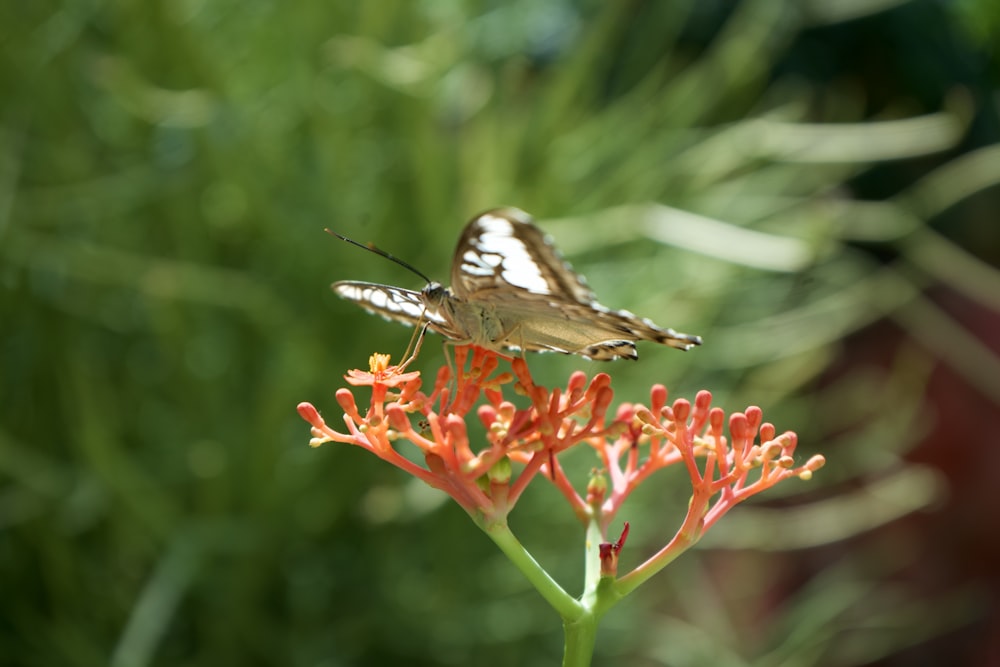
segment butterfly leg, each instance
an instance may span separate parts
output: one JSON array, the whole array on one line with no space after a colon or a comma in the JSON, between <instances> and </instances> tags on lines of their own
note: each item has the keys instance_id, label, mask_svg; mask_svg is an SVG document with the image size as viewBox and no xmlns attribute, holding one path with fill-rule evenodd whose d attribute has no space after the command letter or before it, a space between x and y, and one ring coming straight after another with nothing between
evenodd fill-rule
<instances>
[{"instance_id":1,"label":"butterfly leg","mask_svg":"<svg viewBox=\"0 0 1000 667\"><path fill-rule=\"evenodd\" d=\"M520 358L525 359L524 331L520 323L517 323L501 337L494 341L497 350L503 347L512 348L517 348ZM499 356L508 360L512 360L514 355L509 356L496 351Z\"/></svg>"},{"instance_id":2,"label":"butterfly leg","mask_svg":"<svg viewBox=\"0 0 1000 667\"><path fill-rule=\"evenodd\" d=\"M455 381L456 377L456 372L451 358L449 354L449 345L454 346L453 342L446 338L442 344L442 352L449 370L451 381Z\"/></svg>"},{"instance_id":3,"label":"butterfly leg","mask_svg":"<svg viewBox=\"0 0 1000 667\"><path fill-rule=\"evenodd\" d=\"M510 339L516 332L518 340L518 348L521 358L526 361L526 352L524 344L524 332L522 327L519 322L512 331L508 335L506 338Z\"/></svg>"},{"instance_id":4,"label":"butterfly leg","mask_svg":"<svg viewBox=\"0 0 1000 667\"><path fill-rule=\"evenodd\" d=\"M400 364L400 370L404 369L411 361L415 359L421 347L422 341L427 329L430 326L430 322L425 320L425 315L422 311L420 317L414 327L414 332L409 342L403 357L405 361Z\"/></svg>"},{"instance_id":5,"label":"butterfly leg","mask_svg":"<svg viewBox=\"0 0 1000 667\"><path fill-rule=\"evenodd\" d=\"M420 351L425 334L431 323L428 322L415 329L406 350L404 354L404 359L400 364L398 368L398 372L402 372L412 361L416 359Z\"/></svg>"}]
</instances>

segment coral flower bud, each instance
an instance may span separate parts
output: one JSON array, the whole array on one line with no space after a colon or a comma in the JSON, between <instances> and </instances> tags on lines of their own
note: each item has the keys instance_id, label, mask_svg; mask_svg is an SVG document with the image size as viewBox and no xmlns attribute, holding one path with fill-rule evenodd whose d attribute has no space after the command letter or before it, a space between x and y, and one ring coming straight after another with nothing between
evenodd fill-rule
<instances>
[{"instance_id":1,"label":"coral flower bud","mask_svg":"<svg viewBox=\"0 0 1000 667\"><path fill-rule=\"evenodd\" d=\"M569 393L572 393L582 391L586 385L587 381L587 377L585 373L581 371L572 372L567 384L567 389Z\"/></svg>"},{"instance_id":2,"label":"coral flower bud","mask_svg":"<svg viewBox=\"0 0 1000 667\"><path fill-rule=\"evenodd\" d=\"M360 417L355 400L351 392L345 388L340 388L335 395L337 401L346 414L360 422Z\"/></svg>"},{"instance_id":3,"label":"coral flower bud","mask_svg":"<svg viewBox=\"0 0 1000 667\"><path fill-rule=\"evenodd\" d=\"M602 387L597 393L594 399L593 404L592 413L599 418L603 418L613 398L614 394L613 390L609 387Z\"/></svg>"},{"instance_id":4,"label":"coral flower bud","mask_svg":"<svg viewBox=\"0 0 1000 667\"><path fill-rule=\"evenodd\" d=\"M297 410L302 418L313 426L319 428L325 427L325 423L316 408L310 403L306 402L298 403Z\"/></svg>"},{"instance_id":5,"label":"coral flower bud","mask_svg":"<svg viewBox=\"0 0 1000 667\"><path fill-rule=\"evenodd\" d=\"M725 414L723 409L717 407L710 410L709 415L709 422L712 429L717 432L722 429L725 418Z\"/></svg>"},{"instance_id":6,"label":"coral flower bud","mask_svg":"<svg viewBox=\"0 0 1000 667\"><path fill-rule=\"evenodd\" d=\"M477 416L479 417L480 421L486 428L491 429L499 422L498 417L498 412L492 405L484 404L479 407L477 411Z\"/></svg>"},{"instance_id":7,"label":"coral flower bud","mask_svg":"<svg viewBox=\"0 0 1000 667\"><path fill-rule=\"evenodd\" d=\"M759 435L761 441L766 441L773 440L775 437L776 430L773 424L769 423L764 423L760 425Z\"/></svg>"},{"instance_id":8,"label":"coral flower bud","mask_svg":"<svg viewBox=\"0 0 1000 667\"><path fill-rule=\"evenodd\" d=\"M729 425L730 432L734 440L747 440L750 436L750 429L746 415L742 413L735 413L731 415Z\"/></svg>"},{"instance_id":9,"label":"coral flower bud","mask_svg":"<svg viewBox=\"0 0 1000 667\"><path fill-rule=\"evenodd\" d=\"M668 392L665 386L661 384L655 384L650 391L650 411L657 412L665 405L668 397Z\"/></svg>"},{"instance_id":10,"label":"coral flower bud","mask_svg":"<svg viewBox=\"0 0 1000 667\"><path fill-rule=\"evenodd\" d=\"M386 406L386 415L390 426L397 431L403 433L407 432L411 430L411 425L406 412L400 405L393 403Z\"/></svg>"}]
</instances>

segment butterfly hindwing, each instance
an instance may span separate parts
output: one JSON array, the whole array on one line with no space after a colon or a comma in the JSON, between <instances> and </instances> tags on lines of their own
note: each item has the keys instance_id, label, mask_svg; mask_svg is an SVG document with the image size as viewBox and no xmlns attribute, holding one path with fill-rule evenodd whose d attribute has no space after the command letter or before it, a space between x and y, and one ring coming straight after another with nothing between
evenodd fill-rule
<instances>
[{"instance_id":1,"label":"butterfly hindwing","mask_svg":"<svg viewBox=\"0 0 1000 667\"><path fill-rule=\"evenodd\" d=\"M686 350L701 343L700 338L660 327L647 319L640 318L626 311L613 311L596 302L584 304L566 300L559 302L551 298L533 294L514 299L506 294L495 299L496 311L504 320L503 330L512 332L504 339L503 346L532 351L553 351L580 355L596 360L619 358L637 359L637 355L633 341L647 340Z\"/></svg>"}]
</instances>

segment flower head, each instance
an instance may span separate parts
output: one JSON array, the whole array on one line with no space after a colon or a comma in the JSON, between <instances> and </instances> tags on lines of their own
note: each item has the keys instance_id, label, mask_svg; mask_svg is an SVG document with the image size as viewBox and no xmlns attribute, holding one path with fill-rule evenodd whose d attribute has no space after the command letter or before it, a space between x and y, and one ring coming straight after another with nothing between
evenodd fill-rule
<instances>
[{"instance_id":1,"label":"flower head","mask_svg":"<svg viewBox=\"0 0 1000 667\"><path fill-rule=\"evenodd\" d=\"M773 425L763 422L761 410L755 406L729 416L727 436L724 410L711 406L712 396L708 391L699 392L693 403L681 398L668 405L666 387L653 385L648 405L624 404L612 411L611 377L601 372L588 379L583 372L572 373L565 387L550 389L535 384L524 358L513 358L510 372L498 372L500 356L477 347L455 347L454 362L439 369L431 393L422 392L420 374L389 365L388 355L371 355L369 371L351 370L345 378L351 385L372 387L367 407L360 409L350 389L340 389L335 396L343 411L344 431L329 427L310 403L299 404L299 412L312 426L313 446L332 441L358 445L448 494L480 522L504 521L529 483L540 475L555 485L582 523L596 522L603 534L630 494L657 470L672 465L684 465L693 485L688 515L672 544L688 545L737 503L791 476L806 479L825 462L819 455L798 466L793 460L797 437L791 431L778 435ZM580 494L559 464L559 455L580 444L593 448L601 464ZM472 410L486 429L485 441L475 447L469 440L466 418ZM601 559L609 572L617 568L617 555L624 545L625 533ZM404 446L415 446L423 455L423 466L400 453ZM509 396L511 387L528 402Z\"/></svg>"}]
</instances>

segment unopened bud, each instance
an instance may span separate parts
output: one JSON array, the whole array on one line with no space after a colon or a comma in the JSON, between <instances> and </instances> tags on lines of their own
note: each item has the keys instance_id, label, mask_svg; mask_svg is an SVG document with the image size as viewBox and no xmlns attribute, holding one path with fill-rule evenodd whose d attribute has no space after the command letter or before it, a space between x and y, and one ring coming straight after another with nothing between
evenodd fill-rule
<instances>
[{"instance_id":1,"label":"unopened bud","mask_svg":"<svg viewBox=\"0 0 1000 667\"><path fill-rule=\"evenodd\" d=\"M635 417L646 425L652 425L657 427L661 426L649 409L644 407L640 407L635 410Z\"/></svg>"},{"instance_id":2,"label":"unopened bud","mask_svg":"<svg viewBox=\"0 0 1000 667\"><path fill-rule=\"evenodd\" d=\"M297 410L301 417L311 425L317 428L322 428L325 424L317 409L310 403L306 402L298 403Z\"/></svg>"},{"instance_id":3,"label":"unopened bud","mask_svg":"<svg viewBox=\"0 0 1000 667\"><path fill-rule=\"evenodd\" d=\"M508 457L505 456L500 459L491 467L487 473L490 481L495 484L509 484L512 476L512 468L511 463Z\"/></svg>"},{"instance_id":4,"label":"unopened bud","mask_svg":"<svg viewBox=\"0 0 1000 667\"><path fill-rule=\"evenodd\" d=\"M820 469L825 465L826 461L825 456L817 454L811 457L804 466L810 471L815 471Z\"/></svg>"},{"instance_id":5,"label":"unopened bud","mask_svg":"<svg viewBox=\"0 0 1000 667\"><path fill-rule=\"evenodd\" d=\"M600 505L603 501L607 491L608 485L606 476L602 470L596 468L592 470L587 487L587 503L593 507Z\"/></svg>"}]
</instances>

